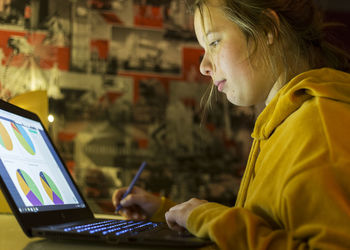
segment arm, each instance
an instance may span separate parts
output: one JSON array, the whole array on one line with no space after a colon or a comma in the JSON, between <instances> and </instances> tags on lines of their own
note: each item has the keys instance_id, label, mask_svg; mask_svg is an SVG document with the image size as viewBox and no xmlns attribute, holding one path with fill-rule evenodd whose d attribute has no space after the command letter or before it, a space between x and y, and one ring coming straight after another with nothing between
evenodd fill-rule
<instances>
[{"instance_id":1,"label":"arm","mask_svg":"<svg viewBox=\"0 0 350 250\"><path fill-rule=\"evenodd\" d=\"M263 214L259 214L259 208L254 212L250 209L238 207L230 208L214 203L201 204L191 212L187 220L187 227L189 231L199 237L207 237L216 242L221 249L350 249L350 187L349 183L350 171L349 164L344 164L343 167L319 167L308 170L294 177L286 184L281 197L279 206L276 210L278 214L273 215L278 219L277 224L281 224L280 228L273 227L266 222Z\"/></svg>"}]
</instances>

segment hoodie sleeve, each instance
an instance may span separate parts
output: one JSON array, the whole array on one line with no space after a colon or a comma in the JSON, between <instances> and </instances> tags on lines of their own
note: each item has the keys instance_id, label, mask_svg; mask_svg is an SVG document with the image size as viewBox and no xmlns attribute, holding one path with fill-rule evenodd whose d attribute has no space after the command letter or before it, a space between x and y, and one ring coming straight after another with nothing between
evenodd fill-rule
<instances>
[{"instance_id":1,"label":"hoodie sleeve","mask_svg":"<svg viewBox=\"0 0 350 250\"><path fill-rule=\"evenodd\" d=\"M165 213L172 207L176 205L176 203L171 200L164 197L161 197L161 200L162 202L160 207L150 219L151 221L160 222L165 222Z\"/></svg>"},{"instance_id":2,"label":"hoodie sleeve","mask_svg":"<svg viewBox=\"0 0 350 250\"><path fill-rule=\"evenodd\" d=\"M271 226L263 217L264 212L259 215L259 207L255 208L255 212L241 207L228 207L215 203L204 204L193 210L187 221L188 230L198 237L209 238L215 242L221 249L257 249L262 250L269 249L338 249L350 249L350 197L346 189L350 172L350 168L323 167L310 169L296 177L288 183L282 193L281 204L276 210L280 214L272 216L278 216L279 223L283 225L278 228Z\"/></svg>"},{"instance_id":3,"label":"hoodie sleeve","mask_svg":"<svg viewBox=\"0 0 350 250\"><path fill-rule=\"evenodd\" d=\"M217 244L220 249L262 249L274 249L278 250L283 249L295 249L294 246L298 244L292 240L292 234L282 230L274 230L260 217L246 209L237 207L233 208L226 207L215 203L208 203L196 208L190 215L187 222L187 226L189 231L198 237L205 238L209 238ZM306 245L301 244L298 249L308 249Z\"/></svg>"}]
</instances>

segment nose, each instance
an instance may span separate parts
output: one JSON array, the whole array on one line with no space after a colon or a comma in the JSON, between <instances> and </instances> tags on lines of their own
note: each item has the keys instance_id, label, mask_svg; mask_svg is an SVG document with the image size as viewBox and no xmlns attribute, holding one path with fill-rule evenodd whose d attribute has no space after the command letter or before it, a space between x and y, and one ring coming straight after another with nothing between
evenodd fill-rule
<instances>
[{"instance_id":1,"label":"nose","mask_svg":"<svg viewBox=\"0 0 350 250\"><path fill-rule=\"evenodd\" d=\"M208 57L208 55L206 52L203 56L202 60L200 64L200 70L201 74L207 76L211 76L212 72L212 66L211 62Z\"/></svg>"}]
</instances>

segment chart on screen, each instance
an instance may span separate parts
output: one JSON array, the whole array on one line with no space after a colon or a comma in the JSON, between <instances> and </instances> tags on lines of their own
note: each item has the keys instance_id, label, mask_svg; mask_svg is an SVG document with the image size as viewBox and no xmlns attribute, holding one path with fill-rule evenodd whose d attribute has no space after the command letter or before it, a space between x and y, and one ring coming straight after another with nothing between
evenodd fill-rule
<instances>
[{"instance_id":1,"label":"chart on screen","mask_svg":"<svg viewBox=\"0 0 350 250\"><path fill-rule=\"evenodd\" d=\"M11 125L15 134L16 137L20 143L27 152L32 155L35 155L35 149L32 141L25 130L21 125L13 123L11 123Z\"/></svg>"},{"instance_id":2,"label":"chart on screen","mask_svg":"<svg viewBox=\"0 0 350 250\"><path fill-rule=\"evenodd\" d=\"M16 174L18 182L23 192L29 201L33 206L42 206L44 202L38 188L35 183L29 175L25 171L21 169L17 169Z\"/></svg>"},{"instance_id":3,"label":"chart on screen","mask_svg":"<svg viewBox=\"0 0 350 250\"><path fill-rule=\"evenodd\" d=\"M51 200L55 205L64 204L61 193L53 181L46 173L42 172L40 172L40 179L44 189Z\"/></svg>"},{"instance_id":4,"label":"chart on screen","mask_svg":"<svg viewBox=\"0 0 350 250\"><path fill-rule=\"evenodd\" d=\"M11 139L7 131L2 123L0 121L0 144L5 148L10 151L13 149L13 144Z\"/></svg>"}]
</instances>

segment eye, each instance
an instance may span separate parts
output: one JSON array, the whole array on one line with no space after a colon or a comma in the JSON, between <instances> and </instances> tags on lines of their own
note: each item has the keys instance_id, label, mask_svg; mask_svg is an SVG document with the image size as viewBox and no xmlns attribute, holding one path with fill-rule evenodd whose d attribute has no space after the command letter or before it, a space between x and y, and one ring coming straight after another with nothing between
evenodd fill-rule
<instances>
[{"instance_id":1,"label":"eye","mask_svg":"<svg viewBox=\"0 0 350 250\"><path fill-rule=\"evenodd\" d=\"M216 47L218 45L219 41L220 40L216 40L212 42L208 45L211 47Z\"/></svg>"}]
</instances>

